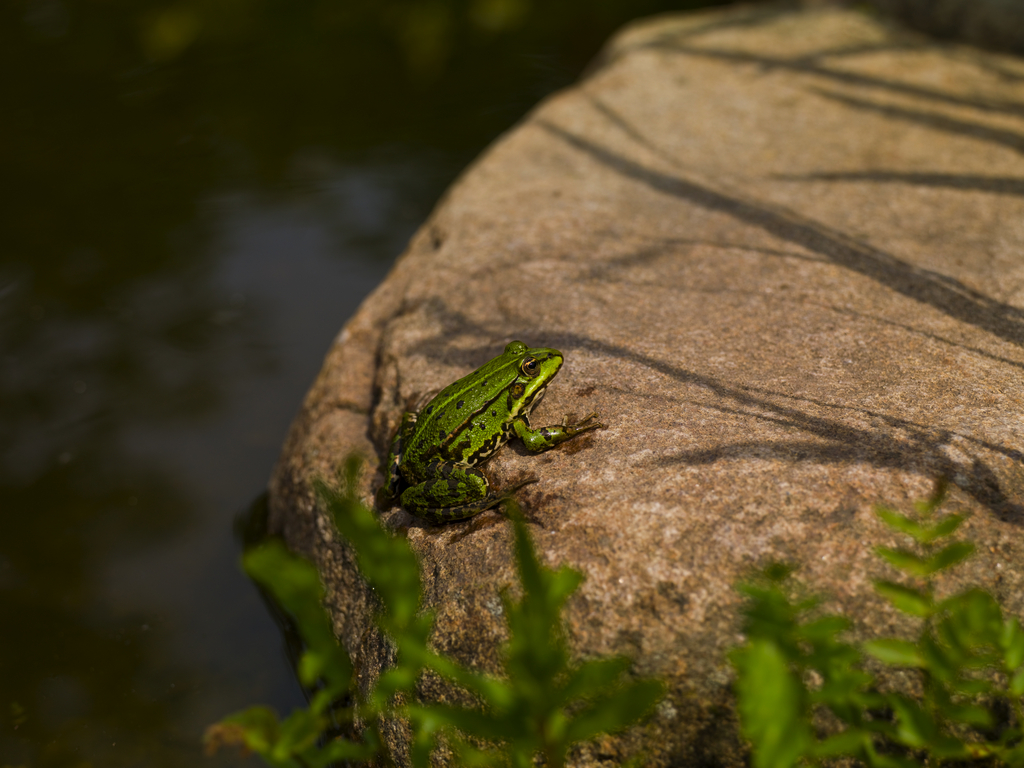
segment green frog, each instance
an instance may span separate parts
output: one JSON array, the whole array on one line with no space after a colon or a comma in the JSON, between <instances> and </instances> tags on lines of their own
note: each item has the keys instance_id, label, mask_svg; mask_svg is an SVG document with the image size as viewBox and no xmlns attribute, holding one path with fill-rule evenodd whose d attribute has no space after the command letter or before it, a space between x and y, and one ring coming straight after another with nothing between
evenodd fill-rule
<instances>
[{"instance_id":1,"label":"green frog","mask_svg":"<svg viewBox=\"0 0 1024 768\"><path fill-rule=\"evenodd\" d=\"M485 475L475 466L495 453L506 441L517 436L531 453L540 453L585 432L602 427L595 412L572 424L566 416L560 425L532 428L530 414L563 364L563 356L557 349L528 347L521 341L509 342L503 353L467 376L446 387L416 412L406 412L385 465L386 481L379 495L382 503L391 503L397 496L405 511L435 524L467 519L508 499L523 486L538 480L533 476L501 491L492 491Z\"/></svg>"}]
</instances>

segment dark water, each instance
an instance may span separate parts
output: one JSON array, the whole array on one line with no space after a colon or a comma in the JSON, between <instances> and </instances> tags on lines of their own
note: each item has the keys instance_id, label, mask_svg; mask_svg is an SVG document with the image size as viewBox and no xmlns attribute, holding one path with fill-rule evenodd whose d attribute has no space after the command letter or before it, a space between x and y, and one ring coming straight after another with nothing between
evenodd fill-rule
<instances>
[{"instance_id":1,"label":"dark water","mask_svg":"<svg viewBox=\"0 0 1024 768\"><path fill-rule=\"evenodd\" d=\"M540 3L518 0L389 2L309 0L199 0L176 2L10 0L0 7L0 453L0 766L188 766L246 763L235 757L202 758L198 741L205 726L232 710L263 702L284 712L303 702L273 620L236 566L241 545L232 524L261 494L289 423L333 336L386 271L448 183L482 148L545 94L573 81L610 32L634 15L705 4L651 0Z\"/></svg>"}]
</instances>

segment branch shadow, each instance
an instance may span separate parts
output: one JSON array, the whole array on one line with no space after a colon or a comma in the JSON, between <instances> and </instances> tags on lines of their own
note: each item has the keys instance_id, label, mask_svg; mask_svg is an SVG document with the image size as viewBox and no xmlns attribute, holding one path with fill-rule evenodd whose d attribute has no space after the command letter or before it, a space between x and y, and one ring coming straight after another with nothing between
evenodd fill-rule
<instances>
[{"instance_id":1,"label":"branch shadow","mask_svg":"<svg viewBox=\"0 0 1024 768\"><path fill-rule=\"evenodd\" d=\"M839 84L876 88L890 93L920 98L952 106L967 107L984 112L1024 116L1024 103L1004 100L986 100L955 95L927 87L900 82L855 72L835 69L818 63L822 59L873 52L912 50L923 47L915 44L890 44L863 46L853 46L849 48L824 50L809 56L794 58L782 58L744 52L682 45L669 39L661 39L644 46L673 54L707 58L736 63L757 65L768 71L777 69L818 76Z\"/></svg>"},{"instance_id":2,"label":"branch shadow","mask_svg":"<svg viewBox=\"0 0 1024 768\"><path fill-rule=\"evenodd\" d=\"M942 114L877 103L819 88L810 88L811 92L823 97L853 108L877 113L889 118L938 130L948 133L973 138L1006 147L1024 155L1024 134L1008 130L950 117Z\"/></svg>"},{"instance_id":3,"label":"branch shadow","mask_svg":"<svg viewBox=\"0 0 1024 768\"><path fill-rule=\"evenodd\" d=\"M884 318L836 306L828 307L838 313L891 326L932 340L950 346L967 351L997 362L1024 370L1024 363L994 354L974 346L951 340L937 334Z\"/></svg>"},{"instance_id":4,"label":"branch shadow","mask_svg":"<svg viewBox=\"0 0 1024 768\"><path fill-rule=\"evenodd\" d=\"M859 172L832 172L801 175L779 175L774 178L786 181L823 181L856 182L861 181L904 184L918 186L988 192L1007 195L1024 196L1024 178L1019 178L1000 176L983 176L963 174L914 172L863 171Z\"/></svg>"},{"instance_id":5,"label":"branch shadow","mask_svg":"<svg viewBox=\"0 0 1024 768\"><path fill-rule=\"evenodd\" d=\"M710 464L726 458L755 458L770 453L795 461L828 464L860 462L879 467L905 470L932 477L942 474L1001 521L1024 527L1024 500L1005 492L994 470L977 455L960 462L943 451L956 438L999 455L1024 467L1024 452L945 429L937 429L898 417L855 406L843 405L759 388L728 384L715 377L695 372L636 351L559 328L516 327L515 317L503 333L515 338L544 337L544 343L563 350L581 349L654 371L684 385L704 388L726 403L700 406L721 412L773 423L781 428L797 430L808 437L774 441L741 441L711 448L688 451L652 459L647 466L657 467ZM444 329L433 342L420 346L426 355L452 361L451 339L463 333L494 336L494 330L472 320L437 299L424 307ZM793 405L779 404L777 399L866 416L886 425L889 429L867 429L848 425L839 419L811 414ZM477 366L495 355L494 346L484 344L457 352L457 358L467 366ZM890 430L898 430L906 436L902 440Z\"/></svg>"},{"instance_id":6,"label":"branch shadow","mask_svg":"<svg viewBox=\"0 0 1024 768\"><path fill-rule=\"evenodd\" d=\"M932 307L946 315L990 333L1018 346L1024 346L1024 311L986 296L955 279L934 271L916 267L880 249L854 239L837 230L794 213L725 194L698 183L651 169L545 120L536 120L537 125L562 141L623 176L637 180L655 191L670 195L705 209L722 213L762 230L773 236L819 254L831 263L862 275L902 295Z\"/></svg>"}]
</instances>

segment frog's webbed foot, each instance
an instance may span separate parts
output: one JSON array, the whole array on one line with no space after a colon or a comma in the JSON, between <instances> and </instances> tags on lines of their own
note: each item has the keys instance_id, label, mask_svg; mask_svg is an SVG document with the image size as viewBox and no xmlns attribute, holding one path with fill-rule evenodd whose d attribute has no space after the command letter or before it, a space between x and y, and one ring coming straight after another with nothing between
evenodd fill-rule
<instances>
[{"instance_id":1,"label":"frog's webbed foot","mask_svg":"<svg viewBox=\"0 0 1024 768\"><path fill-rule=\"evenodd\" d=\"M571 424L569 422L569 415L564 416L562 422L563 429L571 436L594 429L603 428L607 425L594 420L599 419L599 415L596 411Z\"/></svg>"},{"instance_id":2,"label":"frog's webbed foot","mask_svg":"<svg viewBox=\"0 0 1024 768\"><path fill-rule=\"evenodd\" d=\"M581 420L571 423L568 416L564 417L561 424L554 425L532 429L523 418L516 418L512 424L512 430L530 452L537 453L547 450L584 432L606 426L595 420L598 416L597 412L593 412Z\"/></svg>"}]
</instances>

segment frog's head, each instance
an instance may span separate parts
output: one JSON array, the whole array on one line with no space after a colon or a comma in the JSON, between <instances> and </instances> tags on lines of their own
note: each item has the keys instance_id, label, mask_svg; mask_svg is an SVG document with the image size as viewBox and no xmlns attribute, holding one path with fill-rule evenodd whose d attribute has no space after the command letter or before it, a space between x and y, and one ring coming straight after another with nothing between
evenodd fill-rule
<instances>
[{"instance_id":1,"label":"frog's head","mask_svg":"<svg viewBox=\"0 0 1024 768\"><path fill-rule=\"evenodd\" d=\"M515 359L517 367L517 374L509 389L509 395L512 406L511 410L514 414L523 413L529 414L532 409L542 398L547 386L557 373L563 364L563 356L558 350L547 348L527 348L523 342L513 341L505 348L505 355Z\"/></svg>"}]
</instances>

